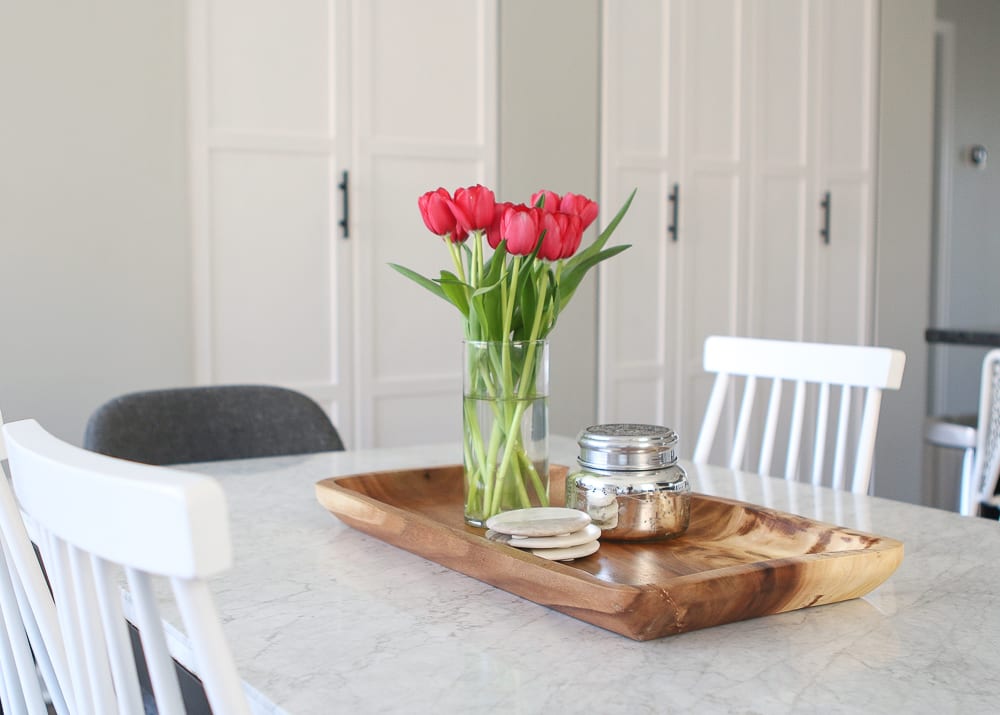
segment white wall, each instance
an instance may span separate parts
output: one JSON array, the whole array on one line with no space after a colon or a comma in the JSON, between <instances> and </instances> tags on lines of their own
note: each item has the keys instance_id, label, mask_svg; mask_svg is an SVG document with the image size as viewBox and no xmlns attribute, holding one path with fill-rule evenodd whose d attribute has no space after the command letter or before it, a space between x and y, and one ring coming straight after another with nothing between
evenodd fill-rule
<instances>
[{"instance_id":1,"label":"white wall","mask_svg":"<svg viewBox=\"0 0 1000 715\"><path fill-rule=\"evenodd\" d=\"M874 490L877 495L918 503L922 501L921 459L922 455L922 424L926 413L927 347L924 338L929 306L933 80L933 52L934 0L882 0L881 21L881 52L876 247L876 299L875 344L902 349L907 357L901 390L884 394L875 461Z\"/></svg>"},{"instance_id":2,"label":"white wall","mask_svg":"<svg viewBox=\"0 0 1000 715\"><path fill-rule=\"evenodd\" d=\"M101 402L123 391L191 382L193 376L186 185L184 3L95 0L85 3L0 3L0 365L0 401L6 421L33 417L62 438L79 444L87 415Z\"/></svg>"},{"instance_id":3,"label":"white wall","mask_svg":"<svg viewBox=\"0 0 1000 715\"><path fill-rule=\"evenodd\" d=\"M574 192L598 199L600 2L596 0L501 0L500 5L500 44L499 199L511 201L529 201L533 192L544 187L559 193ZM592 271L581 285L550 337L551 398L550 403L550 431L573 436L596 420L596 326L597 320L596 271ZM584 238L584 245L595 238L594 228Z\"/></svg>"}]
</instances>

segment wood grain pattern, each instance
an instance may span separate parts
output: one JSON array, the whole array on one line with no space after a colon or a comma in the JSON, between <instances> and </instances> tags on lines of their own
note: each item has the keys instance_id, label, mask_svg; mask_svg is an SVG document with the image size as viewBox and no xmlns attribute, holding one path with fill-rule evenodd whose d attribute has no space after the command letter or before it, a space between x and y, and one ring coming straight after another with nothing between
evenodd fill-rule
<instances>
[{"instance_id":1,"label":"wood grain pattern","mask_svg":"<svg viewBox=\"0 0 1000 715\"><path fill-rule=\"evenodd\" d=\"M351 526L397 546L512 593L637 640L646 640L725 623L860 597L891 576L903 558L903 543L886 537L876 536L741 502L693 493L690 530L682 537L662 542L604 542L596 554L568 563L552 562L484 538L485 531L468 526L463 521L462 468L458 465L440 468L401 470L327 479L316 484L317 498L324 507ZM566 467L551 467L552 504L562 504Z\"/></svg>"}]
</instances>

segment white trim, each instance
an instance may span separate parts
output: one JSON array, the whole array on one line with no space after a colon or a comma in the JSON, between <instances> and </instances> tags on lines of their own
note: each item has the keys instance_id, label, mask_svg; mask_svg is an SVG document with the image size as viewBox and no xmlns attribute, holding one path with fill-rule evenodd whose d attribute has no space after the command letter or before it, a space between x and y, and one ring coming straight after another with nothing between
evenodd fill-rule
<instances>
[{"instance_id":1,"label":"white trim","mask_svg":"<svg viewBox=\"0 0 1000 715\"><path fill-rule=\"evenodd\" d=\"M936 224L933 228L934 272L934 293L932 297L932 320L935 327L951 326L950 278L951 274L952 210L953 173L951 169L953 160L955 61L955 24L950 21L937 20L935 24L935 44L940 41L940 55L935 52L936 69L935 74L941 80L941 87L935 91L936 134L935 139L937 172L935 201L937 209ZM948 378L948 349L938 348L932 357L933 385L931 392L931 414L938 414L945 410Z\"/></svg>"},{"instance_id":2,"label":"white trim","mask_svg":"<svg viewBox=\"0 0 1000 715\"><path fill-rule=\"evenodd\" d=\"M208 116L208 6L204 0L189 0L187 16L187 48L189 160L189 209L192 285L193 355L195 384L207 384L212 381L211 260L209 235L210 215L210 200L208 194L208 142L207 138Z\"/></svg>"},{"instance_id":3,"label":"white trim","mask_svg":"<svg viewBox=\"0 0 1000 715\"><path fill-rule=\"evenodd\" d=\"M599 221L602 231L607 222L607 203L610 197L611 173L627 157L616 155L613 168L609 133L610 93L608 63L611 57L608 26L609 22L610 3L602 1L600 11L600 60L599 69L600 94L599 98L600 106L599 139L600 143L599 162L599 191L601 211ZM611 353L606 335L609 316L608 305L605 296L608 291L606 270L598 264L596 274L597 324L595 330L597 353L596 415L599 423L607 420L608 406L611 383L609 364Z\"/></svg>"}]
</instances>

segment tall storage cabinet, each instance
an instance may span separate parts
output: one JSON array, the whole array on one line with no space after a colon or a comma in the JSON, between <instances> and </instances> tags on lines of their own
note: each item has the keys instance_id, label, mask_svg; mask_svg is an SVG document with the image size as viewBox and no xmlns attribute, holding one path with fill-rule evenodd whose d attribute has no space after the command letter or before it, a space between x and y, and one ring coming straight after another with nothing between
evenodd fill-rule
<instances>
[{"instance_id":1,"label":"tall storage cabinet","mask_svg":"<svg viewBox=\"0 0 1000 715\"><path fill-rule=\"evenodd\" d=\"M420 193L438 187L496 182L497 13L495 0L436 0L414 4L405 0L301 0L291 3L226 0L190 0L190 108L197 377L201 383L264 382L299 388L327 407L350 447L377 446L440 441L460 435L460 325L450 308L387 267L393 261L435 275L447 262L447 252L423 227L416 205Z\"/></svg>"},{"instance_id":2,"label":"tall storage cabinet","mask_svg":"<svg viewBox=\"0 0 1000 715\"><path fill-rule=\"evenodd\" d=\"M701 366L704 339L713 334L864 344L870 340L872 322L877 0L646 0L604 4L602 146L602 206L617 206L633 187L639 189L633 208L615 237L633 247L600 269L598 410L602 420L650 421L677 429L685 456L693 449L711 382Z\"/></svg>"}]
</instances>

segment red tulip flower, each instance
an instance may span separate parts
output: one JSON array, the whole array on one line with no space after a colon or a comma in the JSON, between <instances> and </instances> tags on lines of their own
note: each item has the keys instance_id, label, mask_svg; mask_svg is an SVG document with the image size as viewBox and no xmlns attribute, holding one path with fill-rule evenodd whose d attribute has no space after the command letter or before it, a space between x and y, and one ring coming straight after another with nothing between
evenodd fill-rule
<instances>
[{"instance_id":1,"label":"red tulip flower","mask_svg":"<svg viewBox=\"0 0 1000 715\"><path fill-rule=\"evenodd\" d=\"M456 189L454 200L455 215L459 226L467 232L488 230L494 222L496 211L496 205L494 191L477 184L476 186Z\"/></svg>"},{"instance_id":2,"label":"red tulip flower","mask_svg":"<svg viewBox=\"0 0 1000 715\"><path fill-rule=\"evenodd\" d=\"M537 243L540 229L540 210L520 204L506 208L500 222L500 236L507 241L507 249L509 253L517 255L530 255Z\"/></svg>"},{"instance_id":3,"label":"red tulip flower","mask_svg":"<svg viewBox=\"0 0 1000 715\"><path fill-rule=\"evenodd\" d=\"M551 261L571 257L579 247L582 237L581 220L578 216L559 211L552 213L543 212L540 226L545 232L539 252L539 257Z\"/></svg>"},{"instance_id":4,"label":"red tulip flower","mask_svg":"<svg viewBox=\"0 0 1000 715\"><path fill-rule=\"evenodd\" d=\"M560 199L559 195L549 190L543 189L533 194L531 201L532 206L538 206L539 201L544 195L544 201L541 207L544 212L549 213L553 213L560 210Z\"/></svg>"},{"instance_id":5,"label":"red tulip flower","mask_svg":"<svg viewBox=\"0 0 1000 715\"><path fill-rule=\"evenodd\" d=\"M566 223L562 230L562 249L560 258L568 258L575 254L580 245L584 228L582 219L578 215L559 212L561 213L556 215L565 217Z\"/></svg>"},{"instance_id":6,"label":"red tulip flower","mask_svg":"<svg viewBox=\"0 0 1000 715\"><path fill-rule=\"evenodd\" d=\"M540 227L544 234L538 256L546 260L554 261L560 259L563 248L563 233L567 225L567 214L545 212L543 208Z\"/></svg>"},{"instance_id":7,"label":"red tulip flower","mask_svg":"<svg viewBox=\"0 0 1000 715\"><path fill-rule=\"evenodd\" d=\"M468 236L466 231L464 235L459 231L454 208L454 203L449 192L442 187L435 190L427 192L418 199L418 206L424 223L431 232L439 236L451 234L453 242L461 242Z\"/></svg>"},{"instance_id":8,"label":"red tulip flower","mask_svg":"<svg viewBox=\"0 0 1000 715\"><path fill-rule=\"evenodd\" d=\"M599 208L597 203L582 195L578 195L571 193L567 193L561 199L559 203L558 210L566 213L578 215L582 222L582 230L585 230L597 217Z\"/></svg>"},{"instance_id":9,"label":"red tulip flower","mask_svg":"<svg viewBox=\"0 0 1000 715\"><path fill-rule=\"evenodd\" d=\"M503 239L500 232L501 221L506 210L514 206L511 202L496 203L494 219L492 223L486 230L487 241L490 247L495 250Z\"/></svg>"}]
</instances>

